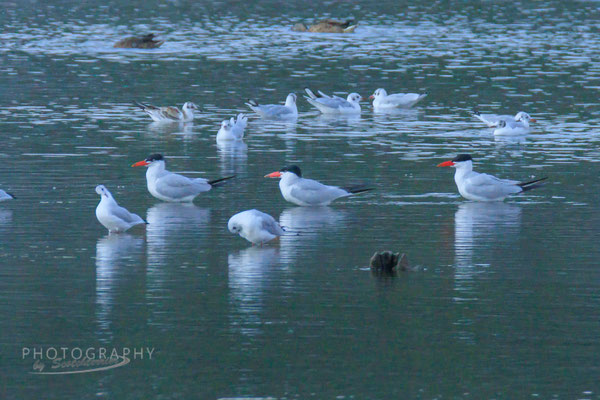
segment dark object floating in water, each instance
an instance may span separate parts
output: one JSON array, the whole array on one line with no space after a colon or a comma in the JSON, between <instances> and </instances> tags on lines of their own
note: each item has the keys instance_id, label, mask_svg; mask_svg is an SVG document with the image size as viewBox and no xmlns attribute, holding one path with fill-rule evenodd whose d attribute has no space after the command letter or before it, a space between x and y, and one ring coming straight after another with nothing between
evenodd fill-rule
<instances>
[{"instance_id":1,"label":"dark object floating in water","mask_svg":"<svg viewBox=\"0 0 600 400\"><path fill-rule=\"evenodd\" d=\"M410 271L407 255L403 253L394 253L390 251L384 251L382 252L375 252L370 260L370 267L373 272L380 274L393 274L397 271Z\"/></svg>"},{"instance_id":2,"label":"dark object floating in water","mask_svg":"<svg viewBox=\"0 0 600 400\"><path fill-rule=\"evenodd\" d=\"M133 36L125 38L121 40L114 44L113 48L130 48L151 49L160 47L165 41L154 40L155 34L151 33L144 36L138 37Z\"/></svg>"},{"instance_id":3,"label":"dark object floating in water","mask_svg":"<svg viewBox=\"0 0 600 400\"><path fill-rule=\"evenodd\" d=\"M332 19L324 19L309 27L302 23L298 23L293 26L291 30L298 32L330 33L352 33L357 26L352 19L345 21L340 21Z\"/></svg>"}]
</instances>

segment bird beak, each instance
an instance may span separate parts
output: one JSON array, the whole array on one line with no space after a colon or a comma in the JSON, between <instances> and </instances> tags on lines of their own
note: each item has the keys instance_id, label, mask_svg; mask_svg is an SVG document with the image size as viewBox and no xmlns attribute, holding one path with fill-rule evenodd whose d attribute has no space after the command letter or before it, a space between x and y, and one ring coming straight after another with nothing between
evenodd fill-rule
<instances>
[{"instance_id":1,"label":"bird beak","mask_svg":"<svg viewBox=\"0 0 600 400\"><path fill-rule=\"evenodd\" d=\"M439 167L450 167L455 165L456 164L452 161L450 160L441 163L436 166Z\"/></svg>"},{"instance_id":2,"label":"bird beak","mask_svg":"<svg viewBox=\"0 0 600 400\"><path fill-rule=\"evenodd\" d=\"M537 120L532 118L530 118L530 122L537 122Z\"/></svg>"},{"instance_id":3,"label":"bird beak","mask_svg":"<svg viewBox=\"0 0 600 400\"><path fill-rule=\"evenodd\" d=\"M143 161L139 161L133 164L132 167L136 167L145 166L149 165L151 163L149 163L145 160L141 160Z\"/></svg>"},{"instance_id":4,"label":"bird beak","mask_svg":"<svg viewBox=\"0 0 600 400\"><path fill-rule=\"evenodd\" d=\"M273 172L264 176L266 178L279 178L281 177L281 173L278 171L274 171L276 172Z\"/></svg>"},{"instance_id":5,"label":"bird beak","mask_svg":"<svg viewBox=\"0 0 600 400\"><path fill-rule=\"evenodd\" d=\"M373 99L376 97L374 95L370 95L368 99L372 100Z\"/></svg>"}]
</instances>

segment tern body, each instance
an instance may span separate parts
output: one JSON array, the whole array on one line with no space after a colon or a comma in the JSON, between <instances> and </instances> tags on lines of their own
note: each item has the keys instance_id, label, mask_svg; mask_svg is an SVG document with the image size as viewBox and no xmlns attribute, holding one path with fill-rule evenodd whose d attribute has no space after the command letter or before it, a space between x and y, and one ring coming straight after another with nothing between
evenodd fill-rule
<instances>
[{"instance_id":1,"label":"tern body","mask_svg":"<svg viewBox=\"0 0 600 400\"><path fill-rule=\"evenodd\" d=\"M233 176L218 179L210 181L203 178L190 178L166 170L164 158L161 154L153 154L147 158L132 165L133 167L144 166L148 167L146 174L147 188L151 195L160 200L168 202L191 202L201 193L211 190L214 184L229 179L233 178Z\"/></svg>"},{"instance_id":2,"label":"tern body","mask_svg":"<svg viewBox=\"0 0 600 400\"><path fill-rule=\"evenodd\" d=\"M245 117L243 113L238 114L236 121L233 117L229 120L222 121L221 127L217 134L216 138L217 142L239 141L243 139L245 129L247 125L247 117Z\"/></svg>"},{"instance_id":3,"label":"tern body","mask_svg":"<svg viewBox=\"0 0 600 400\"><path fill-rule=\"evenodd\" d=\"M185 102L181 110L179 108L171 106L165 107L159 107L147 104L136 102L133 103L144 111L156 122L191 122L194 118L194 110L199 110L198 106L191 102Z\"/></svg>"},{"instance_id":4,"label":"tern body","mask_svg":"<svg viewBox=\"0 0 600 400\"><path fill-rule=\"evenodd\" d=\"M350 93L346 99L334 95L330 96L318 90L318 96L308 88L304 88L309 97L304 96L306 100L324 114L334 114L355 115L361 113L360 101L362 98L358 93Z\"/></svg>"},{"instance_id":5,"label":"tern body","mask_svg":"<svg viewBox=\"0 0 600 400\"><path fill-rule=\"evenodd\" d=\"M101 224L109 230L109 233L116 233L125 232L133 226L146 223L141 217L136 214L131 213L126 209L118 205L110 192L104 185L98 185L96 188L96 192L101 196L101 200L96 209L96 217Z\"/></svg>"},{"instance_id":6,"label":"tern body","mask_svg":"<svg viewBox=\"0 0 600 400\"><path fill-rule=\"evenodd\" d=\"M298 117L298 112L296 102L297 97L294 93L290 93L287 97L284 105L272 104L262 105L252 99L247 101L246 105L260 116L267 119L294 119Z\"/></svg>"},{"instance_id":7,"label":"tern body","mask_svg":"<svg viewBox=\"0 0 600 400\"><path fill-rule=\"evenodd\" d=\"M8 200L15 199L15 196L1 189L0 190L0 202L3 201Z\"/></svg>"},{"instance_id":8,"label":"tern body","mask_svg":"<svg viewBox=\"0 0 600 400\"><path fill-rule=\"evenodd\" d=\"M383 110L397 108L410 108L427 96L427 94L407 93L387 94L386 90L382 88L378 88L369 98L374 99L373 106L375 110Z\"/></svg>"},{"instance_id":9,"label":"tern body","mask_svg":"<svg viewBox=\"0 0 600 400\"><path fill-rule=\"evenodd\" d=\"M261 245L285 234L285 232L276 220L271 216L258 210L253 209L241 212L231 217L228 222L228 228L231 233L237 234L254 244Z\"/></svg>"},{"instance_id":10,"label":"tern body","mask_svg":"<svg viewBox=\"0 0 600 400\"><path fill-rule=\"evenodd\" d=\"M315 180L303 178L300 168L294 165L291 165L280 170L269 174L264 177L273 178L281 178L279 185L282 196L289 202L302 206L325 206L339 198L345 197L372 189L360 186L345 188L325 185Z\"/></svg>"},{"instance_id":11,"label":"tern body","mask_svg":"<svg viewBox=\"0 0 600 400\"><path fill-rule=\"evenodd\" d=\"M454 178L459 192L465 199L476 201L484 201L488 202L495 201L502 201L508 196L524 192L540 186L540 182L548 178L542 178L527 182L521 182L513 180L502 179L486 174L473 171L472 159L470 155L466 154L461 154L451 160L439 164L438 167L453 167L456 169Z\"/></svg>"}]
</instances>

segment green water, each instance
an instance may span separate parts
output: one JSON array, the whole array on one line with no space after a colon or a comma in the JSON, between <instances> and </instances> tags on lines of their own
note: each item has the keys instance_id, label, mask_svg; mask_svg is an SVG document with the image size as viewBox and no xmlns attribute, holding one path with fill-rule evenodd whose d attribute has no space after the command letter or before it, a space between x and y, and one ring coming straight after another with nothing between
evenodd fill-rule
<instances>
[{"instance_id":1,"label":"green water","mask_svg":"<svg viewBox=\"0 0 600 400\"><path fill-rule=\"evenodd\" d=\"M0 186L18 197L0 204L0 399L214 399L239 397L289 399L599 399L600 310L597 232L600 223L597 164L600 154L598 8L595 2L360 2L289 3L261 0L254 2L48 2L5 3L0 14ZM23 348L153 348L153 355L116 369L72 375L34 375L32 356L23 357ZM474 204L459 197L450 170L434 166L458 153L471 153L477 170L512 179L549 176L546 186L498 204ZM143 170L129 166L156 151L165 154L169 170L211 178L237 173L237 179L197 198L194 205L163 204L148 194ZM380 86L391 92L428 92L428 97L412 110L376 115L366 100L359 118L324 118L301 97L305 86L342 96L355 91L366 97ZM305 176L330 184L369 182L377 189L318 209L298 208L282 199L275 181L262 176L292 162L300 165ZM282 103L289 92L297 93L300 116L296 123L266 122L251 116L243 146L218 148L215 139L221 121L243 111L248 97L267 103ZM226 229L228 217L249 207L263 210L297 233L258 249ZM148 228L110 237L95 218L96 185L104 183L122 205L150 221ZM528 136L515 140L498 139L469 114L472 109L513 114L522 109L538 120ZM167 106L193 101L204 110L192 125L157 125L131 104L132 99ZM354 35L299 34L288 30L297 21L312 21L315 16L354 16L360 23ZM374 277L366 267L374 250L404 251L418 271L385 278ZM154 51L112 49L112 43L125 36L153 31L167 43Z\"/></svg>"}]
</instances>

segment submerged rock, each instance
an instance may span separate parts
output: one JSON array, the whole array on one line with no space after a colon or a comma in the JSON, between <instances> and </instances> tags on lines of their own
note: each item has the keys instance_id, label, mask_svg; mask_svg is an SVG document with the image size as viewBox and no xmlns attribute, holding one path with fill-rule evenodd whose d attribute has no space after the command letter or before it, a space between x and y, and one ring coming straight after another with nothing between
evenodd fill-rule
<instances>
[{"instance_id":1,"label":"submerged rock","mask_svg":"<svg viewBox=\"0 0 600 400\"><path fill-rule=\"evenodd\" d=\"M381 252L375 252L370 260L370 267L373 272L381 274L393 274L397 271L409 271L409 265L406 254L394 253L390 251L385 251Z\"/></svg>"},{"instance_id":2,"label":"submerged rock","mask_svg":"<svg viewBox=\"0 0 600 400\"><path fill-rule=\"evenodd\" d=\"M353 32L356 28L358 24L354 24L354 20L341 21L330 19L324 19L309 27L302 23L298 23L293 26L291 30L298 32L328 33L349 33Z\"/></svg>"},{"instance_id":3,"label":"submerged rock","mask_svg":"<svg viewBox=\"0 0 600 400\"><path fill-rule=\"evenodd\" d=\"M114 44L113 48L130 48L151 49L160 47L165 41L154 40L155 34L151 33L144 36L138 37L133 36L125 38L121 40Z\"/></svg>"}]
</instances>

